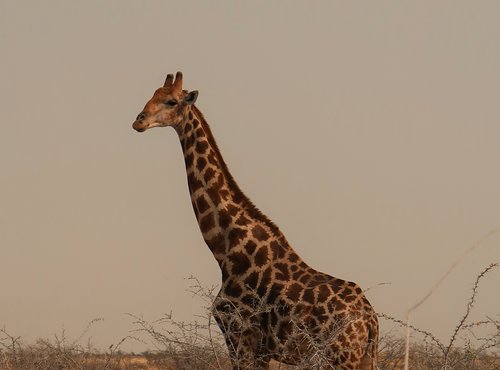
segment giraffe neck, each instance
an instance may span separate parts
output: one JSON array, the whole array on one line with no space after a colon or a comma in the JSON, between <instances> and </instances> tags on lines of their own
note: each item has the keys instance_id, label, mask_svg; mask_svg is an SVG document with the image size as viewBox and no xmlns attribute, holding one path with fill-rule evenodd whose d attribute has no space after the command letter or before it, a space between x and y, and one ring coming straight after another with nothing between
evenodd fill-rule
<instances>
[{"instance_id":1,"label":"giraffe neck","mask_svg":"<svg viewBox=\"0 0 500 370\"><path fill-rule=\"evenodd\" d=\"M196 107L192 106L187 118L181 125L176 128L181 143L185 161L188 183L192 204L201 232L206 243L214 255L224 274L224 266L228 264L228 258L232 260L229 264L236 270L235 253L241 252L248 256L251 249L256 249L252 245L272 240L280 251L270 251L268 255L261 258L270 264L273 255L278 254L282 257L290 247L284 236L276 225L257 209L239 188L229 171L218 148L209 126L201 113ZM241 257L244 265L252 262Z\"/></svg>"}]
</instances>

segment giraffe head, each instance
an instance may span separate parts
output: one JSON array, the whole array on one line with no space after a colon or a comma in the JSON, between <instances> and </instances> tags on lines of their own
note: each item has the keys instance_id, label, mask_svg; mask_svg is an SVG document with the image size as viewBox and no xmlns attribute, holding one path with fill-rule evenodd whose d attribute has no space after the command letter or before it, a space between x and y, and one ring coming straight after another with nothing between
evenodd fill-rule
<instances>
[{"instance_id":1,"label":"giraffe head","mask_svg":"<svg viewBox=\"0 0 500 370\"><path fill-rule=\"evenodd\" d=\"M179 126L186 118L188 114L188 107L196 102L198 91L192 91L182 90L182 81L183 77L181 72L177 72L175 79L172 74L168 74L163 87L158 88L151 99L147 102L143 110L137 117L132 127L138 132L142 132L150 128L159 127L171 126L175 128Z\"/></svg>"}]
</instances>

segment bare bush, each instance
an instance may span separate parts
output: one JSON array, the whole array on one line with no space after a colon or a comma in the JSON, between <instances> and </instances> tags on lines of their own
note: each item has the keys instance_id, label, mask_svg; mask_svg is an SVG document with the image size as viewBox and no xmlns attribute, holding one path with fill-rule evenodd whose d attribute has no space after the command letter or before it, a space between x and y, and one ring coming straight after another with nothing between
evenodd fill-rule
<instances>
[{"instance_id":1,"label":"bare bush","mask_svg":"<svg viewBox=\"0 0 500 370\"><path fill-rule=\"evenodd\" d=\"M147 369L151 368L143 366L122 353L119 349L120 345L131 337L122 338L117 344L110 345L107 351L103 352L98 350L89 342L84 345L79 343L91 327L103 319L95 319L90 322L80 336L75 340L69 340L64 329L57 335L50 339L46 338L37 340L34 344L24 344L20 337L13 336L4 328L0 329L0 369L5 370L59 370L74 369L83 370Z\"/></svg>"},{"instance_id":2,"label":"bare bush","mask_svg":"<svg viewBox=\"0 0 500 370\"><path fill-rule=\"evenodd\" d=\"M409 367L413 369L471 370L473 369L496 370L500 369L500 320L487 317L482 321L468 322L477 297L479 286L482 279L495 268L499 267L498 263L492 263L477 275L463 315L460 319L447 342L443 342L430 332L415 327L401 320L385 314L379 314L379 317L396 323L413 331L415 336L420 336L420 341L410 347L409 352L406 354L406 343L401 343L401 339L387 336L381 340L381 354L378 366L382 369L403 369L405 354L409 359ZM489 334L480 334L480 332L488 332Z\"/></svg>"},{"instance_id":3,"label":"bare bush","mask_svg":"<svg viewBox=\"0 0 500 370\"><path fill-rule=\"evenodd\" d=\"M231 359L242 369L252 369L251 365L239 361L240 350L236 347L229 350L212 313L215 302L215 287L204 288L197 279L191 278L192 284L188 291L203 301L204 313L193 322L187 323L176 320L170 312L154 322L149 322L140 316L132 315L135 327L133 336L125 337L105 351L98 350L89 342L81 344L82 340L93 325L103 319L96 319L90 322L80 336L73 340L69 340L64 330L53 338L37 340L35 344L25 344L20 337L11 334L4 328L0 330L0 370L61 370L65 369L92 370L137 370L141 369L158 370L233 370ZM399 319L380 313L380 318L411 328L413 340L408 355L410 369L419 370L500 370L500 319L489 317L473 322L469 321L481 282L499 264L491 264L477 275L463 314L447 341L442 341L431 332L414 327ZM290 338L294 345L305 349L296 366L290 366L276 361L271 363L271 370L334 369L327 355L328 345L349 321L338 323L338 330L332 330L328 338L319 338L315 333L309 332L306 325L298 319L292 318L293 334ZM400 370L405 368L405 338L388 333L380 338L377 370ZM129 339L144 341L136 337L143 333L155 350L144 352L140 357L120 352L120 346ZM260 330L259 326L253 326L251 318L245 317L246 312L229 311L239 330ZM279 308L258 300L255 312L260 313ZM288 353L284 352L282 359L286 360Z\"/></svg>"},{"instance_id":4,"label":"bare bush","mask_svg":"<svg viewBox=\"0 0 500 370\"><path fill-rule=\"evenodd\" d=\"M415 341L410 347L409 356L410 369L427 370L500 370L500 321L489 317L477 322L468 322L477 295L481 280L499 264L491 264L477 276L464 313L447 341L443 342L430 332L411 326ZM198 280L194 279L190 291L205 302L206 314L199 317L197 322L188 324L176 321L170 313L162 318L150 324L142 318L134 317L137 331L146 333L158 350L156 364L160 369L195 369L199 370L218 369L222 370L231 369L229 358L239 353L237 348L228 351L224 344L224 340L215 322L212 312L215 297L213 288L207 289L202 287ZM301 341L300 346L307 348L297 366L287 366L277 362L272 365L276 369L330 369L335 368L328 362L327 349L330 338L319 338L312 333L308 332L303 322L291 320L296 333L292 340ZM405 338L387 334L380 339L378 359L378 370L399 370L405 367ZM379 314L379 317L396 323L404 327L408 326L405 322L385 314ZM261 313L276 307L261 302L256 312ZM234 319L240 324L242 319L237 312L231 311ZM489 335L480 335L479 332L487 327ZM340 328L347 323L338 323ZM237 365L239 359L233 359ZM247 317L245 323L250 322ZM331 335L336 336L334 330Z\"/></svg>"},{"instance_id":5,"label":"bare bush","mask_svg":"<svg viewBox=\"0 0 500 370\"><path fill-rule=\"evenodd\" d=\"M251 312L242 311L233 305L232 301L214 294L215 288L204 288L196 278L190 278L193 284L188 291L204 302L204 314L198 317L194 323L186 323L175 320L171 313L165 315L161 318L153 322L148 322L144 318L133 315L136 333L146 334L156 348L155 366L164 369L186 370L233 369L232 362L238 369L251 369L259 367L258 356L253 363L248 363L248 359L242 349L233 347L231 342L227 343L216 322L215 317L225 316L221 322L228 323L229 327L223 329L231 334L238 335L248 330L261 331L259 316L275 310L283 310L287 308L275 304L269 305L262 299L257 299ZM284 345L285 350L280 354L284 362L293 358L294 366L288 366L280 362L275 362L273 366L277 369L334 369L331 358L331 345L337 340L337 336L358 317L348 317L331 328L325 337L320 337L318 333L311 331L310 326L300 317L292 315L290 321L291 333ZM231 306L223 310L213 309L224 305ZM297 359L297 347L302 351Z\"/></svg>"}]
</instances>

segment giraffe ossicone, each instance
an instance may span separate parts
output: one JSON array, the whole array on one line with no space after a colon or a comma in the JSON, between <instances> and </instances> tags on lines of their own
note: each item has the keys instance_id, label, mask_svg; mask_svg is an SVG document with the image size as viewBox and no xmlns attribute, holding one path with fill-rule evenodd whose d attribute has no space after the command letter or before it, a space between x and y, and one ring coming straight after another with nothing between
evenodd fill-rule
<instances>
[{"instance_id":1,"label":"giraffe ossicone","mask_svg":"<svg viewBox=\"0 0 500 370\"><path fill-rule=\"evenodd\" d=\"M375 370L379 331L376 313L358 285L315 270L304 262L292 248L279 228L255 206L240 189L227 167L208 124L195 104L199 92L182 90L182 73L177 72L175 79L172 74L168 75L163 86L157 90L132 125L139 133L154 127L173 127L179 136L184 156L190 196L199 227L205 241L219 265L222 275L221 289L213 305L213 313L224 336L232 359L234 369L268 369L271 359L294 365L304 366L306 360L316 361L312 368ZM321 357L317 352L320 347Z\"/></svg>"}]
</instances>

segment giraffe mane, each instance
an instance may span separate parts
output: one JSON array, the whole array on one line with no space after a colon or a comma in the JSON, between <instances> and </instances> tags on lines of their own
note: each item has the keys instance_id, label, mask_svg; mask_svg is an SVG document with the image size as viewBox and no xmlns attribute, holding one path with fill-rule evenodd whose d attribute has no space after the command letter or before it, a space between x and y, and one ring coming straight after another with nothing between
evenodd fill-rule
<instances>
[{"instance_id":1,"label":"giraffe mane","mask_svg":"<svg viewBox=\"0 0 500 370\"><path fill-rule=\"evenodd\" d=\"M242 205L248 212L250 216L263 223L271 230L271 232L283 242L287 243L285 236L280 230L278 226L256 207L253 203L242 191L229 170L224 160L208 123L200 110L193 104L192 109L199 120L207 136L208 141L214 150L220 165L222 171L231 189L235 193L235 197L241 199Z\"/></svg>"}]
</instances>

